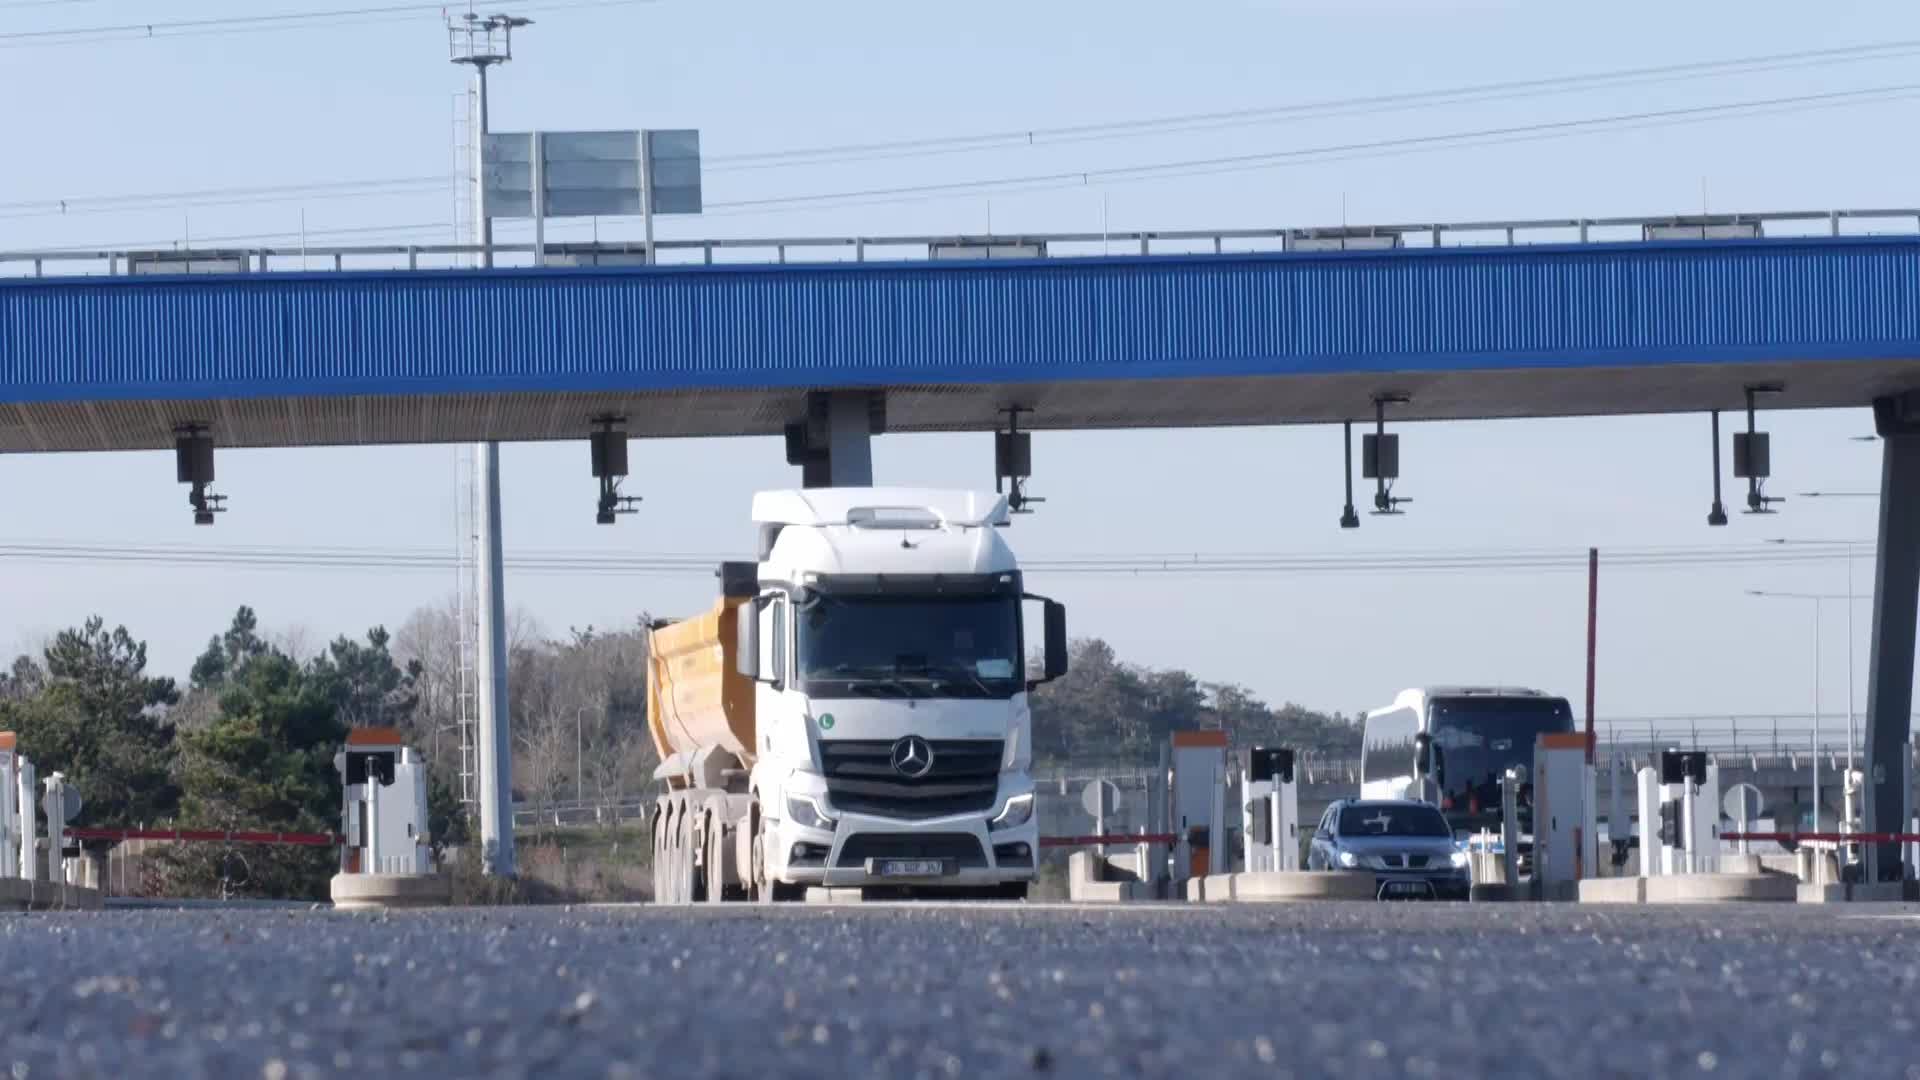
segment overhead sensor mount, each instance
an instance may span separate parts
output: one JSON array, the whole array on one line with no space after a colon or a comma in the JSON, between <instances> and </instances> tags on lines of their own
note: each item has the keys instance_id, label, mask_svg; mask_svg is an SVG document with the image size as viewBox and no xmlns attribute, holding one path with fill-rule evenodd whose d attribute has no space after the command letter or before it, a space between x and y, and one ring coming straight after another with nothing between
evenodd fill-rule
<instances>
[{"instance_id":1,"label":"overhead sensor mount","mask_svg":"<svg viewBox=\"0 0 1920 1080\"><path fill-rule=\"evenodd\" d=\"M212 525L216 514L225 511L225 497L209 491L215 477L213 440L207 425L195 421L174 427L177 482L190 485L189 503L193 510L193 518L196 525Z\"/></svg>"},{"instance_id":2,"label":"overhead sensor mount","mask_svg":"<svg viewBox=\"0 0 1920 1080\"><path fill-rule=\"evenodd\" d=\"M1032 468L1031 433L1020 431L1018 424L1019 414L1033 410L1020 406L1010 406L1001 410L1008 418L1008 427L995 433L995 447L996 493L1007 493L1009 507L1012 513L1033 513L1031 506L1047 500L1026 494L1026 483L1030 479Z\"/></svg>"},{"instance_id":3,"label":"overhead sensor mount","mask_svg":"<svg viewBox=\"0 0 1920 1080\"><path fill-rule=\"evenodd\" d=\"M1392 495L1394 483L1399 477L1399 447L1397 434L1388 434L1385 429L1385 411L1388 404L1407 404L1411 398L1403 393L1385 393L1375 395L1372 400L1375 409L1376 431L1363 436L1362 457L1362 476L1376 481L1373 515L1396 515L1402 513L1399 507L1413 500Z\"/></svg>"},{"instance_id":4,"label":"overhead sensor mount","mask_svg":"<svg viewBox=\"0 0 1920 1080\"><path fill-rule=\"evenodd\" d=\"M592 473L598 479L599 487L596 522L602 525L613 525L618 515L636 513L640 497L622 496L619 491L620 482L628 474L628 451L624 417L603 416L594 418L590 439Z\"/></svg>"},{"instance_id":5,"label":"overhead sensor mount","mask_svg":"<svg viewBox=\"0 0 1920 1080\"><path fill-rule=\"evenodd\" d=\"M1764 495L1764 483L1770 476L1770 434L1756 430L1756 397L1760 394L1778 394L1785 390L1780 384L1757 384L1744 387L1748 431L1734 434L1734 476L1748 480L1747 514L1770 514L1775 512L1771 507L1786 498Z\"/></svg>"}]
</instances>

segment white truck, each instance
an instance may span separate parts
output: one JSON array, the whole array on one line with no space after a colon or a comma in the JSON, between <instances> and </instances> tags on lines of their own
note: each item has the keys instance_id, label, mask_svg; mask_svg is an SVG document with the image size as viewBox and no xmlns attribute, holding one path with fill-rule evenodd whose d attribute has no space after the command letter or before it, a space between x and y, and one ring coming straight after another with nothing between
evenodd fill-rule
<instances>
[{"instance_id":1,"label":"white truck","mask_svg":"<svg viewBox=\"0 0 1920 1080\"><path fill-rule=\"evenodd\" d=\"M1037 870L1038 826L1034 812L1028 691L1066 672L1067 648L1063 605L1025 593L1019 568L999 529L1009 520L1004 496L917 489L827 488L758 493L753 502L759 561L721 565L722 596L711 612L653 628L648 720L662 761L654 776L665 785L652 814L655 897L664 902L795 899L810 885L923 894L1023 897ZM1025 603L1042 605L1042 671L1030 673Z\"/></svg>"}]
</instances>

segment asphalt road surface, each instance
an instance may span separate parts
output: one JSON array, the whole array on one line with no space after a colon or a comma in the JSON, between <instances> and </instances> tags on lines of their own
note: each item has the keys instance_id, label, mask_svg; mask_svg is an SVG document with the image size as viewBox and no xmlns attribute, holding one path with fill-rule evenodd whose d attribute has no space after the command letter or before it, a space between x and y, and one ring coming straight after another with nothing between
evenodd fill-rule
<instances>
[{"instance_id":1,"label":"asphalt road surface","mask_svg":"<svg viewBox=\"0 0 1920 1080\"><path fill-rule=\"evenodd\" d=\"M1236 908L995 906L494 909L358 916L328 912L138 911L0 916L0 1064L12 1077L589 1076L671 1077L1400 1076L1447 1077L1920 1077L1920 908L1722 906L1687 910L1572 906L1324 904Z\"/></svg>"}]
</instances>

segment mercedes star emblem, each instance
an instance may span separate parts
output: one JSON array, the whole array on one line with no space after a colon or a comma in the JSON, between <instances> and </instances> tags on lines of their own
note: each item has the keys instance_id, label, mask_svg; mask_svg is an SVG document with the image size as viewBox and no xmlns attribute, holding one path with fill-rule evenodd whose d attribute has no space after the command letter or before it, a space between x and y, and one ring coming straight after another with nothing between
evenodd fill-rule
<instances>
[{"instance_id":1,"label":"mercedes star emblem","mask_svg":"<svg viewBox=\"0 0 1920 1080\"><path fill-rule=\"evenodd\" d=\"M896 773L910 779L921 779L929 773L933 764L933 751L928 741L917 735L903 738L895 742L891 752L891 764Z\"/></svg>"}]
</instances>

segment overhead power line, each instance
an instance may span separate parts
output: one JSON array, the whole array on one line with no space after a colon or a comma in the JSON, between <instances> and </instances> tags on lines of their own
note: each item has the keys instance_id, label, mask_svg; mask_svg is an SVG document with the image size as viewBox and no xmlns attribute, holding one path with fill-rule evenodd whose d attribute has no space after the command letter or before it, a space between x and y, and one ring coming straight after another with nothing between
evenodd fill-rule
<instances>
[{"instance_id":1,"label":"overhead power line","mask_svg":"<svg viewBox=\"0 0 1920 1080\"><path fill-rule=\"evenodd\" d=\"M1172 160L1108 168L962 180L939 183L706 202L706 212L718 215L777 213L824 206L833 208L937 200L978 193L1010 194L1148 181L1437 152L1449 149L1484 147L1705 122L1920 99L1920 82L1878 87L1641 112L1226 156ZM306 236L445 234L451 223L443 221L311 230ZM177 241L172 240L99 243L44 249L58 251L165 247ZM291 231L200 237L209 243L242 243L290 238L301 234ZM578 218L548 222L549 232L590 227L590 223Z\"/></svg>"},{"instance_id":2,"label":"overhead power line","mask_svg":"<svg viewBox=\"0 0 1920 1080\"><path fill-rule=\"evenodd\" d=\"M1395 93L1097 123L1007 130L970 135L920 138L715 156L708 161L711 172L786 167L1149 136L1270 123L1283 120L1314 119L1459 104L1473 104L1575 92L1902 58L1920 52L1920 38L1833 48L1587 73L1529 80L1515 80Z\"/></svg>"},{"instance_id":3,"label":"overhead power line","mask_svg":"<svg viewBox=\"0 0 1920 1080\"><path fill-rule=\"evenodd\" d=\"M413 3L348 8L314 9L192 19L169 19L84 26L0 32L0 48L52 47L290 30L322 26L359 24L443 15L449 5L442 3ZM655 0L516 0L515 10L535 13L600 8L624 7L659 2Z\"/></svg>"},{"instance_id":4,"label":"overhead power line","mask_svg":"<svg viewBox=\"0 0 1920 1080\"><path fill-rule=\"evenodd\" d=\"M1468 104L1582 90L1757 73L1778 69L1892 59L1920 52L1920 40L1900 40L1835 48L1599 72L1544 79L1497 82L1420 91L1087 124L1031 128L998 132L709 156L704 167L712 173L797 167L884 158L904 158L1137 137L1454 104ZM447 174L256 188L239 187L177 192L47 198L0 203L0 218L25 218L152 209L388 196L396 194L432 193L455 177ZM421 4L359 10L421 12Z\"/></svg>"},{"instance_id":5,"label":"overhead power line","mask_svg":"<svg viewBox=\"0 0 1920 1080\"><path fill-rule=\"evenodd\" d=\"M1583 549L1479 550L1412 552L1118 554L1036 555L1023 559L1023 569L1039 575L1168 576L1233 580L1248 577L1444 573L1536 574L1586 571L1588 553ZM68 541L0 541L0 562L106 565L169 565L232 569L255 568L445 573L454 569L458 558L448 550L363 547L205 547L91 544ZM1725 569L1826 563L1856 555L1861 547L1837 542L1721 548L1653 547L1609 549L1605 563L1614 570ZM508 568L529 574L711 577L721 554L560 551L525 551L507 559Z\"/></svg>"},{"instance_id":6,"label":"overhead power line","mask_svg":"<svg viewBox=\"0 0 1920 1080\"><path fill-rule=\"evenodd\" d=\"M451 173L443 175L250 187L234 187L172 192L14 201L0 204L0 219L37 218L99 213L287 202L300 202L419 193L444 195L446 185L454 179Z\"/></svg>"},{"instance_id":7,"label":"overhead power line","mask_svg":"<svg viewBox=\"0 0 1920 1080\"><path fill-rule=\"evenodd\" d=\"M1463 147L1479 147L1758 115L1765 115L1911 99L1920 95L1920 82L1895 85L1590 117L1246 154L1171 160L1144 164L845 191L712 202L710 209L732 211L826 203L860 205L878 202L916 201L984 191L1031 191L1110 183L1126 183L1257 170L1364 157L1385 157Z\"/></svg>"}]
</instances>

